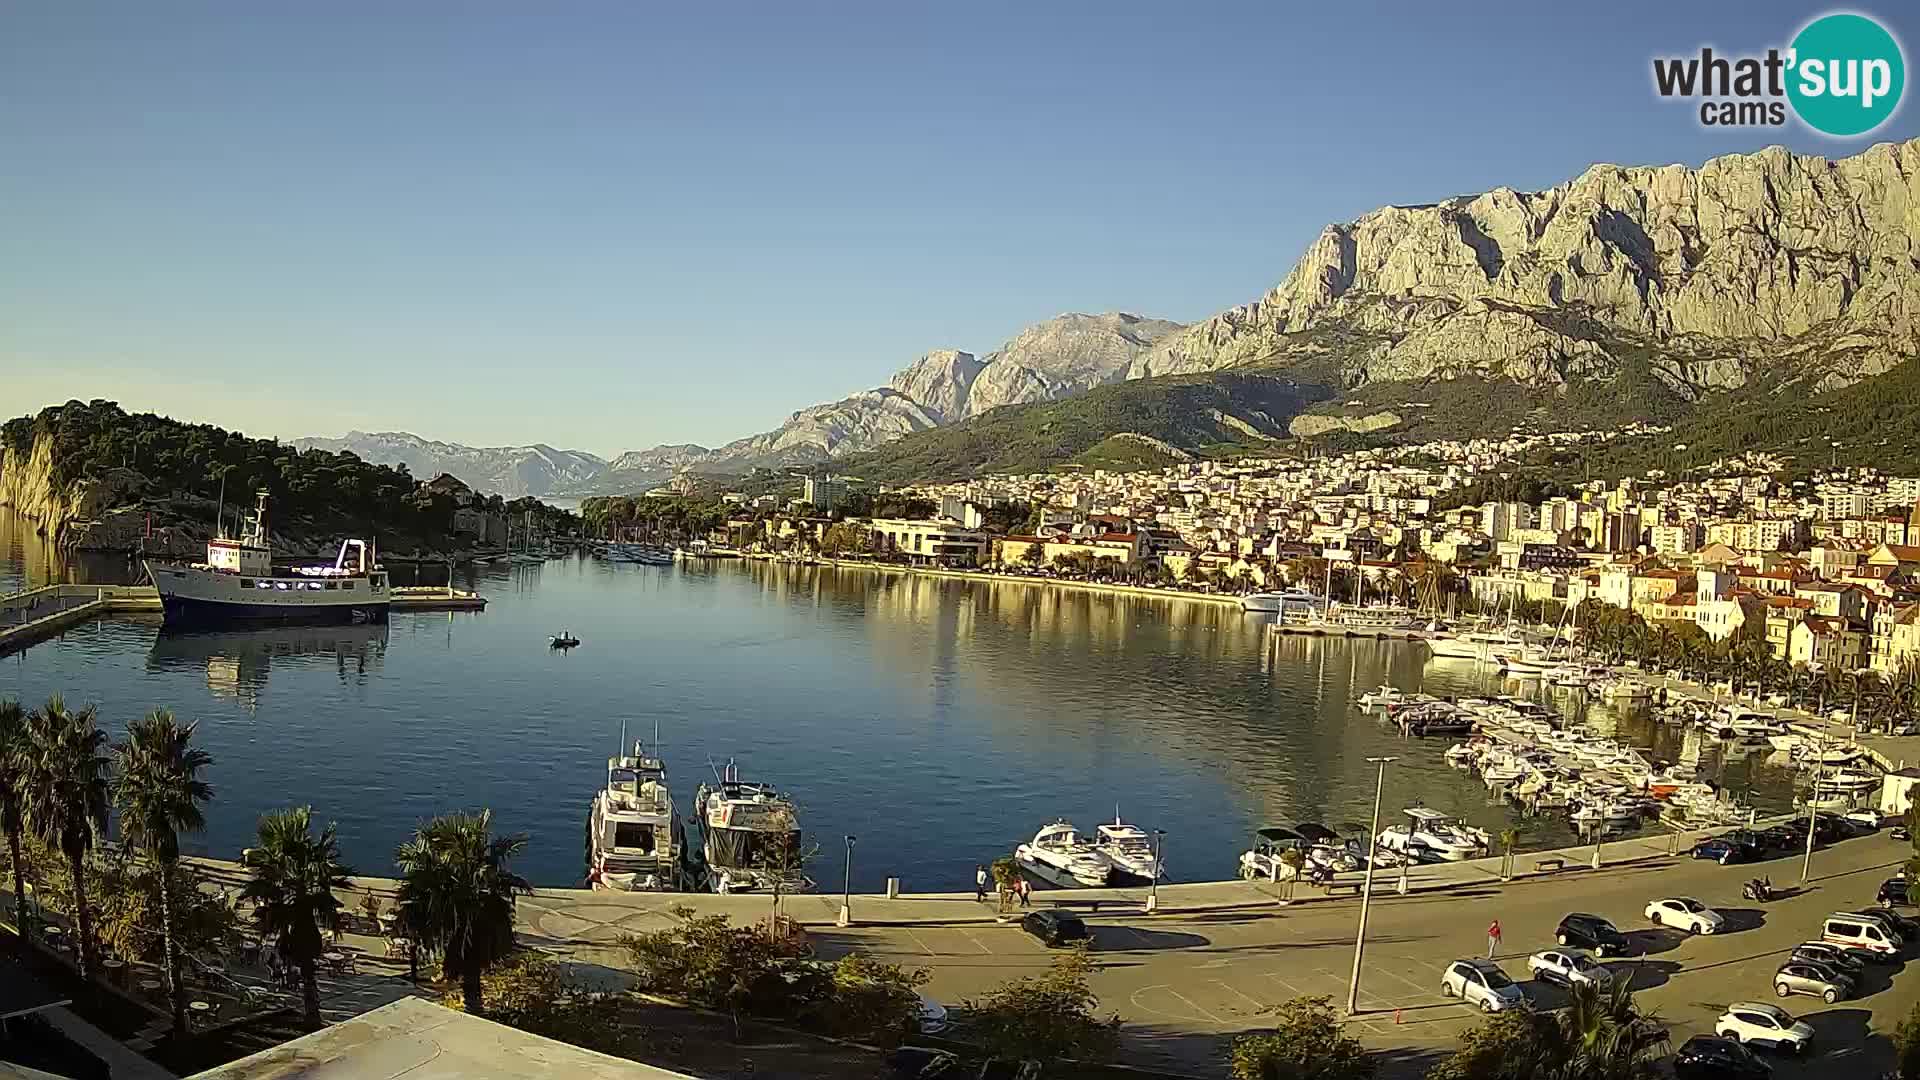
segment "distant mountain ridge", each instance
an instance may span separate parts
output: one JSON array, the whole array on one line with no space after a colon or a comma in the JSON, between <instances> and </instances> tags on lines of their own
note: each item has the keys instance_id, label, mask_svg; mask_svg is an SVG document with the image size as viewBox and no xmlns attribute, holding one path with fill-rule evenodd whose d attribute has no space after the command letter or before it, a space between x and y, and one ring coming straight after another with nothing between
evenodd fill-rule
<instances>
[{"instance_id":1,"label":"distant mountain ridge","mask_svg":"<svg viewBox=\"0 0 1920 1080\"><path fill-rule=\"evenodd\" d=\"M1181 324L1124 313L1065 314L1027 328L982 359L962 350L933 349L893 375L888 384L793 412L782 426L710 449L696 444L671 444L623 453L608 461L582 451L558 450L549 446L478 448L430 440L405 432L351 432L343 438L293 439L295 446L352 452L373 464L406 465L418 476L450 471L478 489L501 494L568 497L632 493L653 488L683 469L712 474L740 473L753 468L819 464L877 448L905 436L953 424L1003 406L1060 400L1124 378L1136 357L1158 339L1181 328Z\"/></svg>"},{"instance_id":2,"label":"distant mountain ridge","mask_svg":"<svg viewBox=\"0 0 1920 1080\"><path fill-rule=\"evenodd\" d=\"M517 447L478 448L427 439L407 432L349 432L341 438L310 437L290 440L298 448L352 453L371 464L405 468L418 479L425 480L441 473L451 473L478 490L510 497L549 495L568 486L586 482L606 471L607 461L584 451L556 449L543 443Z\"/></svg>"}]
</instances>

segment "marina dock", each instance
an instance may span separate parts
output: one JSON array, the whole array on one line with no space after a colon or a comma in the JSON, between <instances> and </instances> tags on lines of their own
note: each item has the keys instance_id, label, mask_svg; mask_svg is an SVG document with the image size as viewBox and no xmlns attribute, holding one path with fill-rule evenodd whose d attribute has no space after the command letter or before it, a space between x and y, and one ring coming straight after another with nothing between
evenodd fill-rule
<instances>
[{"instance_id":1,"label":"marina dock","mask_svg":"<svg viewBox=\"0 0 1920 1080\"><path fill-rule=\"evenodd\" d=\"M49 585L0 597L0 655L43 641L91 619L108 615L132 613L159 614L163 609L156 589L151 586L105 585ZM393 588L389 610L397 612L447 611L483 611L488 601L475 593L439 586Z\"/></svg>"}]
</instances>

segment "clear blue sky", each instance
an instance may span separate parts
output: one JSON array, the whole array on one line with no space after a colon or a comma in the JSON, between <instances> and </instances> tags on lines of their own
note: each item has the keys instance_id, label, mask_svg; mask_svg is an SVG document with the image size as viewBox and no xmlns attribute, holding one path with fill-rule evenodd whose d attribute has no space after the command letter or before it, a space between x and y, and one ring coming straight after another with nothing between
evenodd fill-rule
<instances>
[{"instance_id":1,"label":"clear blue sky","mask_svg":"<svg viewBox=\"0 0 1920 1080\"><path fill-rule=\"evenodd\" d=\"M1833 157L1920 131L1913 101L1870 141L1834 142L1798 128L1711 132L1649 89L1652 54L1782 45L1820 6L1753 3L1542 5L1046 4L214 4L44 3L0 7L0 410L11 416L72 397L110 396L136 407L282 436L390 427L479 445L541 441L605 453L673 441L715 442L775 425L792 409L876 384L928 347L988 350L1026 325L1066 310L1122 309L1188 321L1255 297L1279 280L1321 227L1389 202L1421 202L1496 185L1548 187L1594 162L1690 163L1775 142ZM1879 14L1915 54L1920 22L1907 6L1881 4Z\"/></svg>"}]
</instances>

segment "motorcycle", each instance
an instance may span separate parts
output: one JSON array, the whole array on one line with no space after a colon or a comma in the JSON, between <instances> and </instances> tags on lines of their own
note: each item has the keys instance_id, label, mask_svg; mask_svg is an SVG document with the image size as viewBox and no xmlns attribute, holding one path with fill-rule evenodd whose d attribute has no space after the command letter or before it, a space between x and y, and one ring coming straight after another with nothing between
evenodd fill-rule
<instances>
[{"instance_id":1,"label":"motorcycle","mask_svg":"<svg viewBox=\"0 0 1920 1080\"><path fill-rule=\"evenodd\" d=\"M1744 899L1760 902L1769 902L1774 898L1775 894L1769 878L1762 879L1750 879L1744 885L1742 894Z\"/></svg>"}]
</instances>

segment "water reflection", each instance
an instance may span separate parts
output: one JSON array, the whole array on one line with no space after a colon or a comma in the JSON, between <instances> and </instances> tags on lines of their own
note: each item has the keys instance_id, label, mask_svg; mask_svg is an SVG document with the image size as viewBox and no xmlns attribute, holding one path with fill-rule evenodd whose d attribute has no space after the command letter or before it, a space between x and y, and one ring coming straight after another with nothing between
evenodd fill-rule
<instances>
[{"instance_id":1,"label":"water reflection","mask_svg":"<svg viewBox=\"0 0 1920 1080\"><path fill-rule=\"evenodd\" d=\"M275 663L309 669L331 664L342 682L364 684L369 674L382 668L388 643L388 629L385 625L284 627L226 631L160 629L147 656L147 671L157 673L183 670L204 673L206 688L213 697L235 701L250 712L258 709Z\"/></svg>"},{"instance_id":2,"label":"water reflection","mask_svg":"<svg viewBox=\"0 0 1920 1080\"><path fill-rule=\"evenodd\" d=\"M206 845L229 854L247 843L261 811L304 802L339 824L349 856L373 874L420 819L452 809L494 808L504 828L532 834L524 871L543 885L577 881L581 822L624 722L634 733L660 727L674 787L689 793L713 761L738 758L745 770L795 794L807 833L831 851L843 833L861 837L853 885L874 890L896 875L911 889L964 888L975 865L1005 853L1057 815L1089 827L1119 810L1132 822L1167 830L1169 873L1182 881L1230 876L1253 827L1313 819L1344 829L1371 813L1375 754L1401 758L1388 772L1387 814L1419 801L1491 828L1515 819L1475 777L1445 765L1446 739L1409 740L1352 702L1380 682L1452 696L1540 690L1500 681L1472 663L1430 662L1419 648L1372 641L1269 635L1265 622L1231 606L1030 585L738 562L658 568L573 558L538 565L455 567L455 582L489 597L483 615L397 614L389 625L176 634L133 619L93 624L0 663L0 697L42 701L51 692L98 704L111 727L161 704L194 718L216 763ZM1559 694L1555 705L1669 760L1694 760L1735 787L1784 798L1786 771L1762 756L1723 761L1716 745ZM1571 841L1564 818L1516 819L1531 845ZM49 562L37 570L18 544L0 562L16 578L78 572ZM395 582L445 583L446 566L395 567ZM585 642L564 655L547 648L547 636L566 628Z\"/></svg>"}]
</instances>

